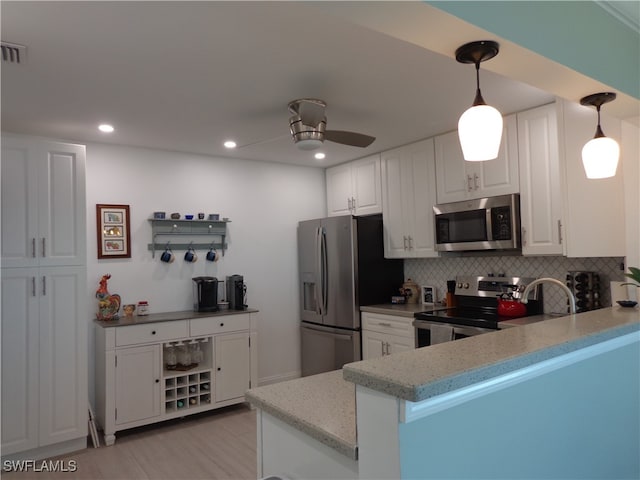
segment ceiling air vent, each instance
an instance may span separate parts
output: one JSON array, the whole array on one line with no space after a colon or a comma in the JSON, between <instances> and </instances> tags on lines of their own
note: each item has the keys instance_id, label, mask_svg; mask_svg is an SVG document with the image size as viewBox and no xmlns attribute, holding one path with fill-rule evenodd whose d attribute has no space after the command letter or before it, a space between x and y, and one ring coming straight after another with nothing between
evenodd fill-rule
<instances>
[{"instance_id":1,"label":"ceiling air vent","mask_svg":"<svg viewBox=\"0 0 640 480\"><path fill-rule=\"evenodd\" d=\"M1 41L2 62L4 63L23 64L26 60L26 46L16 44L12 44L7 42Z\"/></svg>"}]
</instances>

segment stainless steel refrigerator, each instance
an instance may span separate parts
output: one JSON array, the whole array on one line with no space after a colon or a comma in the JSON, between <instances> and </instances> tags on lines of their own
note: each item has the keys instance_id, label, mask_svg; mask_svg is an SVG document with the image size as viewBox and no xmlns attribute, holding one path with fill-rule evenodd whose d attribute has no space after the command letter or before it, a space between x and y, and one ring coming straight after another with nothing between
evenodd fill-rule
<instances>
[{"instance_id":1,"label":"stainless steel refrigerator","mask_svg":"<svg viewBox=\"0 0 640 480\"><path fill-rule=\"evenodd\" d=\"M384 259L382 215L372 215L363 217L341 216L300 222L298 228L298 250L299 254L302 370L303 376L339 369L346 363L361 360L360 306L390 302L391 296L397 293L403 281L403 260Z\"/></svg>"}]
</instances>

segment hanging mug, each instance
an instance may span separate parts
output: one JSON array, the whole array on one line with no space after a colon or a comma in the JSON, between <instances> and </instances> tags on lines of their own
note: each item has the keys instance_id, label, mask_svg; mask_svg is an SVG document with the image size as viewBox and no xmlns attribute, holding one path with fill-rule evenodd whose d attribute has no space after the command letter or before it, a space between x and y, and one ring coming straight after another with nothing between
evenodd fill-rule
<instances>
[{"instance_id":1,"label":"hanging mug","mask_svg":"<svg viewBox=\"0 0 640 480\"><path fill-rule=\"evenodd\" d=\"M214 249L210 249L207 253L206 256L207 261L209 261L213 262L217 261L218 257L217 253Z\"/></svg>"},{"instance_id":2,"label":"hanging mug","mask_svg":"<svg viewBox=\"0 0 640 480\"><path fill-rule=\"evenodd\" d=\"M189 248L185 254L184 258L186 262L195 263L197 260L197 256L195 252L192 248Z\"/></svg>"},{"instance_id":3,"label":"hanging mug","mask_svg":"<svg viewBox=\"0 0 640 480\"><path fill-rule=\"evenodd\" d=\"M168 263L172 263L175 259L175 258L172 252L168 248L162 253L160 258L162 262Z\"/></svg>"}]
</instances>

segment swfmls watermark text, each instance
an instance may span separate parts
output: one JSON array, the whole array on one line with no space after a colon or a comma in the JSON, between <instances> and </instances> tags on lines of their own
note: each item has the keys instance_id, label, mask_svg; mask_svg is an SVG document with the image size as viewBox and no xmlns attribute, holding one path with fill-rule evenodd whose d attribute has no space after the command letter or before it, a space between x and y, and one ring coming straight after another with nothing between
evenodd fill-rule
<instances>
[{"instance_id":1,"label":"swfmls watermark text","mask_svg":"<svg viewBox=\"0 0 640 480\"><path fill-rule=\"evenodd\" d=\"M69 473L76 472L78 469L77 460L3 460L2 470L5 472L58 472Z\"/></svg>"}]
</instances>

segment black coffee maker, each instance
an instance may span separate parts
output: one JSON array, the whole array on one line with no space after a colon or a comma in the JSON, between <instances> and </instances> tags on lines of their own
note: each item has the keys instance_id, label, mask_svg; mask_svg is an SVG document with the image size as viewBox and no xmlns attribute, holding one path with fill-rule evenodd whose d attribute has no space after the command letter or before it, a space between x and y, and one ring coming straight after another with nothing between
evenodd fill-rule
<instances>
[{"instance_id":1,"label":"black coffee maker","mask_svg":"<svg viewBox=\"0 0 640 480\"><path fill-rule=\"evenodd\" d=\"M243 310L245 306L245 299L246 287L243 280L243 276L235 274L236 275L227 276L226 279L227 299L229 303L229 308L233 310Z\"/></svg>"},{"instance_id":2,"label":"black coffee maker","mask_svg":"<svg viewBox=\"0 0 640 480\"><path fill-rule=\"evenodd\" d=\"M218 285L219 281L214 277L203 276L199 277L195 277L192 279L194 283L193 285L194 311L203 312L212 312L218 310Z\"/></svg>"}]
</instances>

